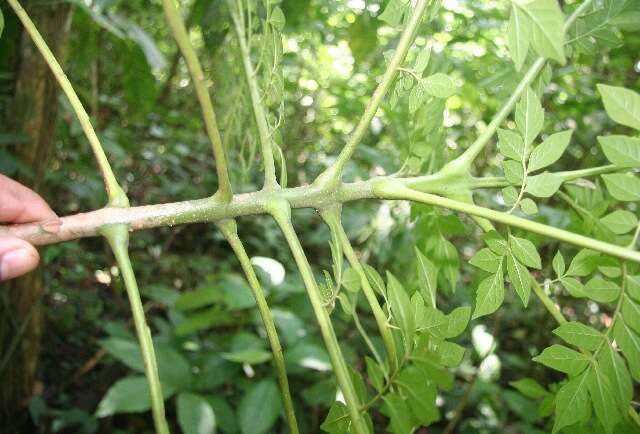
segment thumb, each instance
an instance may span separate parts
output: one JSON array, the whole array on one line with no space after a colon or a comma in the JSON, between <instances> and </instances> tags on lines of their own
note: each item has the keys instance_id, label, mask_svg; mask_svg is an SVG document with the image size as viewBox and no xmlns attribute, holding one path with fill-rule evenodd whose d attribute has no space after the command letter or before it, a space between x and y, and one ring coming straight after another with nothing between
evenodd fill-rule
<instances>
[{"instance_id":1,"label":"thumb","mask_svg":"<svg viewBox=\"0 0 640 434\"><path fill-rule=\"evenodd\" d=\"M2 281L14 278L33 270L37 265L39 261L39 255L36 249L30 244L23 240L18 238L0 237L0 281Z\"/></svg>"}]
</instances>

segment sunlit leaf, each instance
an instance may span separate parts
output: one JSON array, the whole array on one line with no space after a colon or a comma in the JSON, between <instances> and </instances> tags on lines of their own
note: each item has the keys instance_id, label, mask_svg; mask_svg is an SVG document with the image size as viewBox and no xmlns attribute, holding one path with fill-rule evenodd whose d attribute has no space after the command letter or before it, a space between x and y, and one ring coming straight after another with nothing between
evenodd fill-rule
<instances>
[{"instance_id":1,"label":"sunlit leaf","mask_svg":"<svg viewBox=\"0 0 640 434\"><path fill-rule=\"evenodd\" d=\"M621 167L640 167L640 139L628 136L618 135L610 135L606 136L599 136L598 140L607 159L614 164Z\"/></svg>"},{"instance_id":2,"label":"sunlit leaf","mask_svg":"<svg viewBox=\"0 0 640 434\"><path fill-rule=\"evenodd\" d=\"M529 158L529 162L527 168L529 172L537 171L554 163L561 157L568 145L573 131L571 130L565 131L553 134L543 141L541 144L534 148Z\"/></svg>"},{"instance_id":3,"label":"sunlit leaf","mask_svg":"<svg viewBox=\"0 0 640 434\"><path fill-rule=\"evenodd\" d=\"M605 109L611 119L620 124L631 127L640 131L640 94L632 90L621 87L610 86L603 84L598 84L597 87L602 98Z\"/></svg>"},{"instance_id":4,"label":"sunlit leaf","mask_svg":"<svg viewBox=\"0 0 640 434\"><path fill-rule=\"evenodd\" d=\"M544 349L542 353L531 360L533 360L546 366L564 373L571 375L577 375L586 369L589 364L590 360L589 356L576 351L564 346L556 344Z\"/></svg>"}]
</instances>

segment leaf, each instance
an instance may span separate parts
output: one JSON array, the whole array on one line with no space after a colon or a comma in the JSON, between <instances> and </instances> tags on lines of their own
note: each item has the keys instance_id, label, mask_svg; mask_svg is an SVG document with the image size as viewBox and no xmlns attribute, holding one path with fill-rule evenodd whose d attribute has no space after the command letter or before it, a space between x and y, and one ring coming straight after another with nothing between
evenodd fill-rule
<instances>
[{"instance_id":1,"label":"leaf","mask_svg":"<svg viewBox=\"0 0 640 434\"><path fill-rule=\"evenodd\" d=\"M425 92L437 98L447 98L455 93L456 87L454 81L447 75L443 73L437 73L425 78L422 83Z\"/></svg>"},{"instance_id":2,"label":"leaf","mask_svg":"<svg viewBox=\"0 0 640 434\"><path fill-rule=\"evenodd\" d=\"M631 378L623 359L612 347L608 341L604 346L598 355L598 366L602 373L609 381L613 390L612 394L619 408L624 412L629 408L633 395L633 386Z\"/></svg>"},{"instance_id":3,"label":"leaf","mask_svg":"<svg viewBox=\"0 0 640 434\"><path fill-rule=\"evenodd\" d=\"M343 271L341 283L347 291L354 292L358 292L361 288L361 281L360 277L354 268L350 267Z\"/></svg>"},{"instance_id":4,"label":"leaf","mask_svg":"<svg viewBox=\"0 0 640 434\"><path fill-rule=\"evenodd\" d=\"M561 277L563 276L566 269L564 258L559 250L558 250L555 255L552 261L552 267L557 277Z\"/></svg>"},{"instance_id":5,"label":"leaf","mask_svg":"<svg viewBox=\"0 0 640 434\"><path fill-rule=\"evenodd\" d=\"M633 378L638 382L640 382L640 336L631 329L626 322L624 315L619 313L614 326L614 336L617 343L620 346L629 366L629 370Z\"/></svg>"},{"instance_id":6,"label":"leaf","mask_svg":"<svg viewBox=\"0 0 640 434\"><path fill-rule=\"evenodd\" d=\"M501 264L502 260L502 256L498 256L488 248L481 248L469 261L469 263L474 266L488 272L493 273L497 272L498 269Z\"/></svg>"},{"instance_id":7,"label":"leaf","mask_svg":"<svg viewBox=\"0 0 640 434\"><path fill-rule=\"evenodd\" d=\"M514 235L509 235L509 244L510 250L516 258L526 266L529 267L539 269L541 268L541 259L534 244L530 241L526 239L513 236Z\"/></svg>"},{"instance_id":8,"label":"leaf","mask_svg":"<svg viewBox=\"0 0 640 434\"><path fill-rule=\"evenodd\" d=\"M561 283L570 294L572 296L578 298L585 298L587 295L584 286L577 279L570 277L564 277L560 279Z\"/></svg>"},{"instance_id":9,"label":"leaf","mask_svg":"<svg viewBox=\"0 0 640 434\"><path fill-rule=\"evenodd\" d=\"M594 351L599 348L605 338L603 334L591 327L579 322L572 321L563 324L554 330L553 333L560 337L566 342L580 348L592 351Z\"/></svg>"},{"instance_id":10,"label":"leaf","mask_svg":"<svg viewBox=\"0 0 640 434\"><path fill-rule=\"evenodd\" d=\"M529 215L533 215L538 213L538 208L536 204L532 199L528 198L523 198L520 203L520 207L525 214Z\"/></svg>"},{"instance_id":11,"label":"leaf","mask_svg":"<svg viewBox=\"0 0 640 434\"><path fill-rule=\"evenodd\" d=\"M378 292L381 296L386 297L386 290L383 279L378 272L374 268L367 264L363 264L363 266L368 282L370 282L372 287Z\"/></svg>"},{"instance_id":12,"label":"leaf","mask_svg":"<svg viewBox=\"0 0 640 434\"><path fill-rule=\"evenodd\" d=\"M436 308L436 299L438 270L433 263L426 258L416 246L415 250L417 261L418 275L420 283L420 288L423 298L428 306Z\"/></svg>"},{"instance_id":13,"label":"leaf","mask_svg":"<svg viewBox=\"0 0 640 434\"><path fill-rule=\"evenodd\" d=\"M514 160L522 162L524 155L524 144L521 136L514 131L502 129L498 129L498 149L504 156Z\"/></svg>"},{"instance_id":14,"label":"leaf","mask_svg":"<svg viewBox=\"0 0 640 434\"><path fill-rule=\"evenodd\" d=\"M505 177L508 182L513 185L521 185L523 181L525 173L524 172L524 168L521 163L514 160L505 160L503 163L503 168Z\"/></svg>"},{"instance_id":15,"label":"leaf","mask_svg":"<svg viewBox=\"0 0 640 434\"><path fill-rule=\"evenodd\" d=\"M502 264L500 264L495 274L484 279L480 284L476 293L476 304L472 319L474 319L495 312L502 304L504 300L504 284Z\"/></svg>"},{"instance_id":16,"label":"leaf","mask_svg":"<svg viewBox=\"0 0 640 434\"><path fill-rule=\"evenodd\" d=\"M388 286L388 298L392 313L403 334L407 355L413 347L413 340L415 333L415 322L414 313L409 296L401 284L391 273L387 272Z\"/></svg>"},{"instance_id":17,"label":"leaf","mask_svg":"<svg viewBox=\"0 0 640 434\"><path fill-rule=\"evenodd\" d=\"M549 394L547 390L537 382L530 378L524 378L508 383L522 394L528 398L537 399L541 398Z\"/></svg>"},{"instance_id":18,"label":"leaf","mask_svg":"<svg viewBox=\"0 0 640 434\"><path fill-rule=\"evenodd\" d=\"M376 361L365 355L365 359L367 371L367 376L369 380L375 389L379 391L383 389L385 380L384 375L384 371Z\"/></svg>"},{"instance_id":19,"label":"leaf","mask_svg":"<svg viewBox=\"0 0 640 434\"><path fill-rule=\"evenodd\" d=\"M570 276L584 277L590 274L595 270L596 266L596 261L600 254L594 251L587 249L582 249L573 259L566 274Z\"/></svg>"},{"instance_id":20,"label":"leaf","mask_svg":"<svg viewBox=\"0 0 640 434\"><path fill-rule=\"evenodd\" d=\"M626 324L634 330L635 332L640 333L640 304L636 303L632 300L629 297L625 296L622 302L622 306L621 311L623 315L626 320Z\"/></svg>"},{"instance_id":21,"label":"leaf","mask_svg":"<svg viewBox=\"0 0 640 434\"><path fill-rule=\"evenodd\" d=\"M516 125L523 139L525 148L531 144L538 135L543 127L544 117L544 113L538 97L532 89L528 87L516 105L515 118Z\"/></svg>"},{"instance_id":22,"label":"leaf","mask_svg":"<svg viewBox=\"0 0 640 434\"><path fill-rule=\"evenodd\" d=\"M431 44L421 50L417 57L413 68L416 73L419 74L423 73L427 66L428 66L431 54Z\"/></svg>"},{"instance_id":23,"label":"leaf","mask_svg":"<svg viewBox=\"0 0 640 434\"><path fill-rule=\"evenodd\" d=\"M424 87L422 83L418 82L412 89L409 95L409 111L413 114L425 103L427 99L427 95Z\"/></svg>"},{"instance_id":24,"label":"leaf","mask_svg":"<svg viewBox=\"0 0 640 434\"><path fill-rule=\"evenodd\" d=\"M626 291L627 295L636 301L640 303L640 275L633 276L631 275L627 275L627 284Z\"/></svg>"},{"instance_id":25,"label":"leaf","mask_svg":"<svg viewBox=\"0 0 640 434\"><path fill-rule=\"evenodd\" d=\"M351 422L348 411L345 405L338 401L334 401L329 410L329 413L320 427L323 431L332 434L343 434L348 433Z\"/></svg>"},{"instance_id":26,"label":"leaf","mask_svg":"<svg viewBox=\"0 0 640 434\"><path fill-rule=\"evenodd\" d=\"M565 151L570 141L573 130L562 131L551 135L533 150L530 156L528 166L527 165L528 172L533 172L546 167L556 162L562 155Z\"/></svg>"},{"instance_id":27,"label":"leaf","mask_svg":"<svg viewBox=\"0 0 640 434\"><path fill-rule=\"evenodd\" d=\"M96 417L100 418L109 416L120 413L134 413L148 411L151 407L150 392L146 378L143 376L129 376L119 380L111 386L98 405L96 412ZM174 392L170 387L162 386L163 397L166 399L171 396Z\"/></svg>"},{"instance_id":28,"label":"leaf","mask_svg":"<svg viewBox=\"0 0 640 434\"><path fill-rule=\"evenodd\" d=\"M227 360L238 363L245 363L253 365L263 363L267 361L271 360L271 353L267 351L256 349L247 349L245 350L238 351L231 353L223 353L222 357Z\"/></svg>"},{"instance_id":29,"label":"leaf","mask_svg":"<svg viewBox=\"0 0 640 434\"><path fill-rule=\"evenodd\" d=\"M221 291L211 286L204 286L206 287L201 287L193 291L184 293L176 301L174 307L179 310L182 311L192 310L213 304L221 299Z\"/></svg>"},{"instance_id":30,"label":"leaf","mask_svg":"<svg viewBox=\"0 0 640 434\"><path fill-rule=\"evenodd\" d=\"M523 266L514 256L511 252L507 257L507 271L511 282L518 295L522 301L525 308L528 304L531 288L531 280L530 275L526 267Z\"/></svg>"},{"instance_id":31,"label":"leaf","mask_svg":"<svg viewBox=\"0 0 640 434\"><path fill-rule=\"evenodd\" d=\"M0 36L1 38L4 28L4 17L1 9L0 12Z\"/></svg>"},{"instance_id":32,"label":"leaf","mask_svg":"<svg viewBox=\"0 0 640 434\"><path fill-rule=\"evenodd\" d=\"M532 28L530 20L520 8L513 4L511 10L510 18L507 28L507 44L512 59L515 65L516 71L520 71L526 59L532 36Z\"/></svg>"},{"instance_id":33,"label":"leaf","mask_svg":"<svg viewBox=\"0 0 640 434\"><path fill-rule=\"evenodd\" d=\"M564 346L555 344L546 348L545 348L541 354L533 358L532 360L551 368L570 375L578 375L586 369L590 361L590 357Z\"/></svg>"},{"instance_id":34,"label":"leaf","mask_svg":"<svg viewBox=\"0 0 640 434\"><path fill-rule=\"evenodd\" d=\"M552 196L560 187L563 180L553 173L545 172L538 175L528 177L526 185L525 192L537 197L546 198Z\"/></svg>"},{"instance_id":35,"label":"leaf","mask_svg":"<svg viewBox=\"0 0 640 434\"><path fill-rule=\"evenodd\" d=\"M282 10L279 6L275 6L272 10L270 16L269 21L271 25L275 27L278 31L282 31L284 27L285 23L285 16Z\"/></svg>"},{"instance_id":36,"label":"leaf","mask_svg":"<svg viewBox=\"0 0 640 434\"><path fill-rule=\"evenodd\" d=\"M505 255L508 249L508 245L506 241L499 233L494 230L492 230L480 236L481 238L493 252L501 256Z\"/></svg>"},{"instance_id":37,"label":"leaf","mask_svg":"<svg viewBox=\"0 0 640 434\"><path fill-rule=\"evenodd\" d=\"M414 365L409 365L398 374L395 382L399 387L403 393L413 416L413 420L418 424L429 425L439 419L440 415L436 405L436 388L435 383L429 381L423 370Z\"/></svg>"},{"instance_id":38,"label":"leaf","mask_svg":"<svg viewBox=\"0 0 640 434\"><path fill-rule=\"evenodd\" d=\"M629 211L623 210L617 210L600 219L602 223L615 234L619 235L627 233L633 229L635 229L638 224L638 218L634 214Z\"/></svg>"},{"instance_id":39,"label":"leaf","mask_svg":"<svg viewBox=\"0 0 640 434\"><path fill-rule=\"evenodd\" d=\"M467 326L470 319L471 313L471 308L467 306L463 306L455 309L450 313L446 316L446 322L447 324L446 329L443 334L443 338L451 338L456 337L463 333Z\"/></svg>"},{"instance_id":40,"label":"leaf","mask_svg":"<svg viewBox=\"0 0 640 434\"><path fill-rule=\"evenodd\" d=\"M515 0L514 5L523 11L530 20L533 34L532 43L534 50L540 55L546 58L554 59L564 65L566 61L564 53L565 36L564 27L564 17L556 0Z\"/></svg>"},{"instance_id":41,"label":"leaf","mask_svg":"<svg viewBox=\"0 0 640 434\"><path fill-rule=\"evenodd\" d=\"M632 90L621 87L610 86L598 83L597 88L602 98L605 109L610 118L617 123L640 130L640 95Z\"/></svg>"},{"instance_id":42,"label":"leaf","mask_svg":"<svg viewBox=\"0 0 640 434\"><path fill-rule=\"evenodd\" d=\"M558 391L555 401L556 405L555 414L555 420L552 432L555 433L567 426L586 420L590 417L590 403L587 384L587 380L588 372L584 372L583 374L566 382Z\"/></svg>"},{"instance_id":43,"label":"leaf","mask_svg":"<svg viewBox=\"0 0 640 434\"><path fill-rule=\"evenodd\" d=\"M407 9L407 4L402 0L390 0L387 5L383 12L377 18L394 27L400 24L402 20L404 14Z\"/></svg>"},{"instance_id":44,"label":"leaf","mask_svg":"<svg viewBox=\"0 0 640 434\"><path fill-rule=\"evenodd\" d=\"M585 292L587 297L595 301L603 303L613 302L619 297L621 289L616 283L605 280L599 277L595 277L589 280L585 286Z\"/></svg>"},{"instance_id":45,"label":"leaf","mask_svg":"<svg viewBox=\"0 0 640 434\"><path fill-rule=\"evenodd\" d=\"M243 434L260 434L269 432L277 420L281 410L281 402L278 388L274 381L270 379L266 379L252 384L242 398L239 404L238 411L238 415L240 427Z\"/></svg>"},{"instance_id":46,"label":"leaf","mask_svg":"<svg viewBox=\"0 0 640 434\"><path fill-rule=\"evenodd\" d=\"M408 434L412 433L414 426L413 424L409 407L399 393L393 392L383 396L384 403L381 409L382 413L390 419L389 424L387 428L387 432L397 434Z\"/></svg>"},{"instance_id":47,"label":"leaf","mask_svg":"<svg viewBox=\"0 0 640 434\"><path fill-rule=\"evenodd\" d=\"M623 417L617 407L614 391L608 378L603 375L603 373L596 364L594 368L589 371L587 378L587 385L594 409L598 419L605 429L606 433L613 433L613 429L618 422Z\"/></svg>"},{"instance_id":48,"label":"leaf","mask_svg":"<svg viewBox=\"0 0 640 434\"><path fill-rule=\"evenodd\" d=\"M183 434L212 434L216 432L216 424L214 411L208 401L202 396L190 393L185 392L178 394L176 403L177 411L177 419Z\"/></svg>"},{"instance_id":49,"label":"leaf","mask_svg":"<svg viewBox=\"0 0 640 434\"><path fill-rule=\"evenodd\" d=\"M602 176L608 191L615 198L622 201L640 201L640 179L636 176L631 174L616 173L612 174L606 174Z\"/></svg>"},{"instance_id":50,"label":"leaf","mask_svg":"<svg viewBox=\"0 0 640 434\"><path fill-rule=\"evenodd\" d=\"M640 167L640 139L622 135L610 135L608 136L600 136L597 138L607 159L612 163L621 167L630 167L628 168Z\"/></svg>"},{"instance_id":51,"label":"leaf","mask_svg":"<svg viewBox=\"0 0 640 434\"><path fill-rule=\"evenodd\" d=\"M108 353L115 358L131 369L140 372L144 372L144 366L142 356L139 347L137 343L129 339L110 337L101 341L101 343Z\"/></svg>"}]
</instances>

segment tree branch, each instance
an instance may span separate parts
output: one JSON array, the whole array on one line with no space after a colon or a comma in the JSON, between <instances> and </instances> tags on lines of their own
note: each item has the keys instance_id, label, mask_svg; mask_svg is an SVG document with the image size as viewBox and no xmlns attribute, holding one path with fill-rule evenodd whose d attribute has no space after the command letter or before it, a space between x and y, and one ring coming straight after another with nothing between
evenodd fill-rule
<instances>
[{"instance_id":1,"label":"tree branch","mask_svg":"<svg viewBox=\"0 0 640 434\"><path fill-rule=\"evenodd\" d=\"M197 56L189 39L187 31L173 0L163 0L163 7L166 19L172 31L174 37L185 60L193 82L201 109L206 131L212 145L216 166L217 175L219 184L217 193L221 200L227 202L231 199L232 193L224 148L218 128L215 114L208 89L205 83L205 76Z\"/></svg>"}]
</instances>

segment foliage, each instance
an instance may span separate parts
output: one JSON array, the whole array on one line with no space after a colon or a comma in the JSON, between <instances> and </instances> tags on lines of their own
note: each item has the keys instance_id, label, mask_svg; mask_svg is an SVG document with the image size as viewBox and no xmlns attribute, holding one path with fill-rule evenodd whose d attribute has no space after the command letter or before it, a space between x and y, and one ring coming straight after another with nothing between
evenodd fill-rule
<instances>
[{"instance_id":1,"label":"foliage","mask_svg":"<svg viewBox=\"0 0 640 434\"><path fill-rule=\"evenodd\" d=\"M133 432L151 424L130 414L152 411L158 432L163 432L165 400L170 428L187 433L317 432L413 432L429 425L442 430L497 432L634 432L640 423L634 404L635 383L640 382L640 273L638 251L640 184L640 98L637 77L629 78L638 42L639 2L632 0L586 1L561 8L556 0L515 0L510 3L390 0L386 2L194 1L186 21L192 33L181 35L179 11L164 8L179 47L174 78L165 60L175 52L157 6L111 2L81 3L73 22L85 34L106 38L87 47L79 37L71 45L81 56L70 60L70 75L80 84L93 63L106 69L93 116L99 140L124 180L118 182L96 148L111 205L127 215L129 204L175 201L204 209L199 220L178 209L167 224L215 221L219 233L207 226L182 227L162 243L146 232L132 235L131 250L143 298L159 313L146 313L154 334L150 337L126 250L128 236L122 224L97 228L111 243L119 266L98 275L113 282L116 306L101 302L99 310L122 319L121 273L134 310L136 337L124 320L93 322L109 383L85 410L58 410L34 397L30 410L36 425L48 418L53 432L71 425L93 433L114 423ZM84 151L81 125L69 116L61 122L60 137L75 147L61 146L53 178L57 195L71 198L62 212L100 206L100 182ZM80 257L78 243L49 246L48 269L59 268L53 293L71 297L100 261L94 256ZM255 191L231 213L238 196L224 197L224 177L235 192ZM359 198L411 200L410 209L396 202L354 203ZM193 83L204 115L205 133L189 90ZM4 173L26 170L9 157L0 164ZM187 200L210 195L217 180L219 192L203 205ZM210 143L214 146L216 172L206 157ZM241 276L225 242L230 244L246 276ZM544 308L558 324L553 326L542 317ZM188 58L201 50L202 66ZM62 173L71 173L78 183L65 182ZM283 234L294 259L281 248ZM315 207L321 216L294 209ZM211 92L216 114L206 108ZM86 244L101 257L100 244ZM73 407L60 398L52 405ZM200 77L203 68L214 85Z\"/></svg>"}]
</instances>

